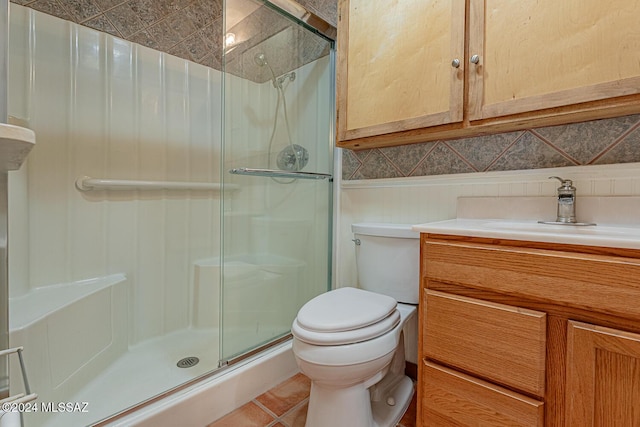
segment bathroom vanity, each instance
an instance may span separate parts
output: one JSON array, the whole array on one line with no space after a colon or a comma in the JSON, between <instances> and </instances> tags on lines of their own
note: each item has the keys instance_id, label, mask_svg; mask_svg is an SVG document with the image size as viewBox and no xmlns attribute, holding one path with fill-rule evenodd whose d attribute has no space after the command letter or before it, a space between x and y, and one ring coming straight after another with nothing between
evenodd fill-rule
<instances>
[{"instance_id":1,"label":"bathroom vanity","mask_svg":"<svg viewBox=\"0 0 640 427\"><path fill-rule=\"evenodd\" d=\"M548 226L532 221L458 220L414 226L421 234L421 261L418 412L418 426L477 425L479 419L485 425L536 426L636 425L640 424L640 234L637 228L598 226L594 227Z\"/></svg>"}]
</instances>

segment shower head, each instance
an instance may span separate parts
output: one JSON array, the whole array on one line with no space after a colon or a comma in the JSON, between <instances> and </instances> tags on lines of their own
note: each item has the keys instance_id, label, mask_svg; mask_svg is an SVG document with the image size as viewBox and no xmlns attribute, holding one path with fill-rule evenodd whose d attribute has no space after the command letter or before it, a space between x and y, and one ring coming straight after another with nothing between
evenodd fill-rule
<instances>
[{"instance_id":1,"label":"shower head","mask_svg":"<svg viewBox=\"0 0 640 427\"><path fill-rule=\"evenodd\" d=\"M274 71L267 61L264 53L256 53L254 56L254 63L260 67L267 67L271 75L272 85L273 83L274 88L278 89L279 88Z\"/></svg>"},{"instance_id":2,"label":"shower head","mask_svg":"<svg viewBox=\"0 0 640 427\"><path fill-rule=\"evenodd\" d=\"M258 66L262 67L268 65L265 54L263 53L256 53L254 57L254 61Z\"/></svg>"}]
</instances>

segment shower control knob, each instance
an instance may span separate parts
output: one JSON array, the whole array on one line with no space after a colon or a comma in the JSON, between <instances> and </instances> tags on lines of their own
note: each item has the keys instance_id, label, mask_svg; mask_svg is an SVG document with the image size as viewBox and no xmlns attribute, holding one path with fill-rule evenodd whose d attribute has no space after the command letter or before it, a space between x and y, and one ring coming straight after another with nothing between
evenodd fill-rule
<instances>
[{"instance_id":1,"label":"shower control knob","mask_svg":"<svg viewBox=\"0 0 640 427\"><path fill-rule=\"evenodd\" d=\"M471 63L475 64L479 64L480 60L480 59L479 55L473 55L470 60Z\"/></svg>"},{"instance_id":2,"label":"shower control knob","mask_svg":"<svg viewBox=\"0 0 640 427\"><path fill-rule=\"evenodd\" d=\"M459 68L459 67L461 64L460 60L456 58L457 59L454 59L451 63L452 67L455 68Z\"/></svg>"},{"instance_id":3,"label":"shower control knob","mask_svg":"<svg viewBox=\"0 0 640 427\"><path fill-rule=\"evenodd\" d=\"M287 146L279 152L276 159L278 168L285 171L301 171L307 164L309 160L309 154L307 149L297 144L292 144Z\"/></svg>"}]
</instances>

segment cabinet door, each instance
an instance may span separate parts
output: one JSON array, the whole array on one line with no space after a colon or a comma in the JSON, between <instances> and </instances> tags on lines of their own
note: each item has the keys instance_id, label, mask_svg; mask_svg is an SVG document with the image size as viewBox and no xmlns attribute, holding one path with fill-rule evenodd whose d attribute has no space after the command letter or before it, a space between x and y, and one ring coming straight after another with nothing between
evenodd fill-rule
<instances>
[{"instance_id":1,"label":"cabinet door","mask_svg":"<svg viewBox=\"0 0 640 427\"><path fill-rule=\"evenodd\" d=\"M339 0L338 44L337 48L338 60L338 139L342 141L454 122L462 121L464 67L465 0L397 0L392 2L364 0ZM454 59L461 61L457 69L451 65Z\"/></svg>"},{"instance_id":2,"label":"cabinet door","mask_svg":"<svg viewBox=\"0 0 640 427\"><path fill-rule=\"evenodd\" d=\"M608 328L570 321L568 327L566 404L567 408L566 426L640 426L640 335Z\"/></svg>"},{"instance_id":3,"label":"cabinet door","mask_svg":"<svg viewBox=\"0 0 640 427\"><path fill-rule=\"evenodd\" d=\"M640 93L640 70L638 53L640 49L640 27L637 20L640 15L640 0L521 0L516 2L503 0L470 0L470 15L469 56L478 55L478 64L469 64L470 89L469 98L469 112L471 120L481 119L568 105L626 95Z\"/></svg>"}]
</instances>

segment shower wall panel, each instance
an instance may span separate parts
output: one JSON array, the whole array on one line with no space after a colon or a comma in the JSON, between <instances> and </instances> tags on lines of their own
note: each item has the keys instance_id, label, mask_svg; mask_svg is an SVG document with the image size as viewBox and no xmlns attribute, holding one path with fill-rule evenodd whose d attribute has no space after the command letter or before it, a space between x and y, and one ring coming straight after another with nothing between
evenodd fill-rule
<instances>
[{"instance_id":1,"label":"shower wall panel","mask_svg":"<svg viewBox=\"0 0 640 427\"><path fill-rule=\"evenodd\" d=\"M11 8L10 87L10 116L36 131L38 141L24 169L10 176L10 243L18 252L10 261L11 296L24 295L37 288L124 272L129 284L131 343L190 326L192 313L193 262L219 255L220 195L212 192L166 191L129 192L105 191L80 193L73 184L79 176L116 179L219 182L221 72L13 4Z\"/></svg>"}]
</instances>

